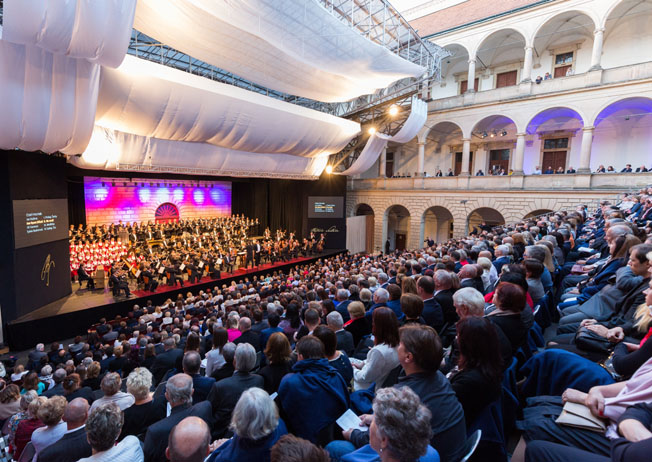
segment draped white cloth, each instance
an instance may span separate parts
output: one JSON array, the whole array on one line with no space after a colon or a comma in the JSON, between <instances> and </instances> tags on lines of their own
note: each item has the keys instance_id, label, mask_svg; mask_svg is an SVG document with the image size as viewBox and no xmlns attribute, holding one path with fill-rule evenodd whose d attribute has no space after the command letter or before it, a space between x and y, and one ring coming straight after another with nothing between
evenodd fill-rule
<instances>
[{"instance_id":1,"label":"draped white cloth","mask_svg":"<svg viewBox=\"0 0 652 462\"><path fill-rule=\"evenodd\" d=\"M13 43L27 45L33 45L57 55L63 55L74 58L82 58L105 66L118 67L125 56L131 35L136 4L136 0L4 0L4 27L3 38Z\"/></svg>"},{"instance_id":2,"label":"draped white cloth","mask_svg":"<svg viewBox=\"0 0 652 462\"><path fill-rule=\"evenodd\" d=\"M409 141L415 137L424 125L427 118L427 102L413 97L411 105L411 113L401 129L394 136L390 136L377 132L371 135L361 153L351 167L340 174L344 175L353 175L362 173L368 170L376 161L388 142L405 143Z\"/></svg>"},{"instance_id":3,"label":"draped white cloth","mask_svg":"<svg viewBox=\"0 0 652 462\"><path fill-rule=\"evenodd\" d=\"M393 82L406 77L419 77L425 73L425 68L405 60L366 38L334 16L316 0L139 0L133 25L139 31L189 55L238 75L263 86L290 94L327 102L341 102L387 87Z\"/></svg>"},{"instance_id":4,"label":"draped white cloth","mask_svg":"<svg viewBox=\"0 0 652 462\"><path fill-rule=\"evenodd\" d=\"M35 46L14 44L2 39L0 43L0 99L2 106L0 113L0 148L50 152L60 151L78 153L84 150L91 136L93 128L100 72L99 66L84 60L51 53Z\"/></svg>"},{"instance_id":5,"label":"draped white cloth","mask_svg":"<svg viewBox=\"0 0 652 462\"><path fill-rule=\"evenodd\" d=\"M178 168L185 169L200 169L204 172L213 175L238 176L267 176L314 179L320 175L329 160L327 155L311 158L282 154L261 154L244 152L215 146L210 144L156 139L112 130L96 126L90 143L81 157L71 157L71 163L82 168L116 170L114 169L147 170L152 166L173 172Z\"/></svg>"},{"instance_id":6,"label":"draped white cloth","mask_svg":"<svg viewBox=\"0 0 652 462\"><path fill-rule=\"evenodd\" d=\"M118 69L103 68L100 86L96 123L103 127L145 137L188 142L205 143L250 153L279 153L307 157L321 156L338 152L360 131L359 123L278 100L233 86L213 81L128 55Z\"/></svg>"},{"instance_id":7,"label":"draped white cloth","mask_svg":"<svg viewBox=\"0 0 652 462\"><path fill-rule=\"evenodd\" d=\"M352 254L363 252L366 250L366 232L367 216L356 216L354 217L347 217L346 222L347 235L346 236L346 249Z\"/></svg>"}]
</instances>

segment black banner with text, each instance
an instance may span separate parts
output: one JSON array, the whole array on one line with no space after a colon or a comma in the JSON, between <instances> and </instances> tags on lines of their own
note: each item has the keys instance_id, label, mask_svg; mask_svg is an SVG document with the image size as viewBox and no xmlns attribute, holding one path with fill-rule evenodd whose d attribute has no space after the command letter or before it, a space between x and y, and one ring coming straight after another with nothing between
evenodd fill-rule
<instances>
[{"instance_id":1,"label":"black banner with text","mask_svg":"<svg viewBox=\"0 0 652 462\"><path fill-rule=\"evenodd\" d=\"M19 249L16 249L14 266L16 273L15 283L17 299L17 316L19 317L71 293L69 244L67 239Z\"/></svg>"},{"instance_id":2,"label":"black banner with text","mask_svg":"<svg viewBox=\"0 0 652 462\"><path fill-rule=\"evenodd\" d=\"M346 248L346 219L344 218L318 219L314 218L308 218L308 232L314 232L316 239L319 239L321 234L324 234L325 240L325 249L341 249Z\"/></svg>"}]
</instances>

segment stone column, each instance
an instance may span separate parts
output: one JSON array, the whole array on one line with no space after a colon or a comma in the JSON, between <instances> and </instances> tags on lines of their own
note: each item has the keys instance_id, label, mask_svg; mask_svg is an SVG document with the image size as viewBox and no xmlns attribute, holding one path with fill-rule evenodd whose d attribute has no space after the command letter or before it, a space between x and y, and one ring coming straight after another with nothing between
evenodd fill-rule
<instances>
[{"instance_id":1,"label":"stone column","mask_svg":"<svg viewBox=\"0 0 652 462\"><path fill-rule=\"evenodd\" d=\"M476 61L475 59L471 59L468 61L469 65L467 79L467 91L465 92L470 93L475 92L474 83L475 79Z\"/></svg>"},{"instance_id":2,"label":"stone column","mask_svg":"<svg viewBox=\"0 0 652 462\"><path fill-rule=\"evenodd\" d=\"M594 30L594 39L592 53L590 70L597 70L601 69L601 57L603 45L604 28Z\"/></svg>"},{"instance_id":3,"label":"stone column","mask_svg":"<svg viewBox=\"0 0 652 462\"><path fill-rule=\"evenodd\" d=\"M592 146L593 134L595 127L591 126L588 126L583 128L581 147L580 156L580 164L577 173L590 173L591 148Z\"/></svg>"},{"instance_id":4,"label":"stone column","mask_svg":"<svg viewBox=\"0 0 652 462\"><path fill-rule=\"evenodd\" d=\"M516 145L513 156L512 161L512 170L514 171L513 175L523 175L524 154L525 144L525 133L518 133L516 136Z\"/></svg>"},{"instance_id":5,"label":"stone column","mask_svg":"<svg viewBox=\"0 0 652 462\"><path fill-rule=\"evenodd\" d=\"M423 176L424 168L425 146L425 141L418 141L418 147L417 170L417 176Z\"/></svg>"},{"instance_id":6,"label":"stone column","mask_svg":"<svg viewBox=\"0 0 652 462\"><path fill-rule=\"evenodd\" d=\"M386 163L387 147L385 146L381 152L379 170L379 176L382 178L386 177Z\"/></svg>"},{"instance_id":7,"label":"stone column","mask_svg":"<svg viewBox=\"0 0 652 462\"><path fill-rule=\"evenodd\" d=\"M533 57L533 47L529 46L525 46L525 50L524 65L523 70L521 76L521 82L525 83L531 81L531 77Z\"/></svg>"},{"instance_id":8,"label":"stone column","mask_svg":"<svg viewBox=\"0 0 652 462\"><path fill-rule=\"evenodd\" d=\"M462 138L463 144L462 164L461 169L460 176L469 176L469 171L470 149L470 144L471 140L468 138Z\"/></svg>"}]
</instances>

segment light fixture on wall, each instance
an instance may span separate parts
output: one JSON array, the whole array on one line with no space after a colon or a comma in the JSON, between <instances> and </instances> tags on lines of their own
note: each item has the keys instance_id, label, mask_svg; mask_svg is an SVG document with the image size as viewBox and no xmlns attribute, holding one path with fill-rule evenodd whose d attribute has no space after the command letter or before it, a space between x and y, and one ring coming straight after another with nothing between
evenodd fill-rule
<instances>
[{"instance_id":1,"label":"light fixture on wall","mask_svg":"<svg viewBox=\"0 0 652 462\"><path fill-rule=\"evenodd\" d=\"M501 136L506 136L507 134L506 130L504 130L501 132Z\"/></svg>"}]
</instances>

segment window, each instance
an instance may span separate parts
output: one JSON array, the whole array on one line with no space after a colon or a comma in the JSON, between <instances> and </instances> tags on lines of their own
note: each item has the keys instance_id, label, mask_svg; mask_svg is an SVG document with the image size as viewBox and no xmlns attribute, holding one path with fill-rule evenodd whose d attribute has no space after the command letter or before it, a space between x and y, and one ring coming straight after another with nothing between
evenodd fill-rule
<instances>
[{"instance_id":1,"label":"window","mask_svg":"<svg viewBox=\"0 0 652 462\"><path fill-rule=\"evenodd\" d=\"M569 148L569 137L564 137L562 138L548 138L543 140L542 155L542 160L541 169L544 171L550 168L555 171L560 168L565 171L566 169L566 164Z\"/></svg>"},{"instance_id":2,"label":"window","mask_svg":"<svg viewBox=\"0 0 652 462\"><path fill-rule=\"evenodd\" d=\"M555 55L554 73L553 74L555 78L561 77L565 77L572 70L574 62L574 52L568 52Z\"/></svg>"},{"instance_id":3,"label":"window","mask_svg":"<svg viewBox=\"0 0 652 462\"><path fill-rule=\"evenodd\" d=\"M495 149L489 151L489 172L498 171L502 168L507 172L509 171L509 165L511 149Z\"/></svg>"},{"instance_id":4,"label":"window","mask_svg":"<svg viewBox=\"0 0 652 462\"><path fill-rule=\"evenodd\" d=\"M463 152L456 152L455 155L455 161L454 172L456 176L460 174L462 165ZM472 170L473 157L473 153L471 150L469 158L469 166L468 171L471 172Z\"/></svg>"},{"instance_id":5,"label":"window","mask_svg":"<svg viewBox=\"0 0 652 462\"><path fill-rule=\"evenodd\" d=\"M500 88L510 86L516 85L517 81L517 72L515 69L514 71L504 72L496 75L496 88Z\"/></svg>"},{"instance_id":6,"label":"window","mask_svg":"<svg viewBox=\"0 0 652 462\"><path fill-rule=\"evenodd\" d=\"M460 86L460 94L464 94L467 91L468 87L468 80L462 80ZM474 84L474 90L478 92L479 79L475 77Z\"/></svg>"},{"instance_id":7,"label":"window","mask_svg":"<svg viewBox=\"0 0 652 462\"><path fill-rule=\"evenodd\" d=\"M393 177L394 173L394 152L387 152L386 157L386 177L389 178Z\"/></svg>"}]
</instances>

